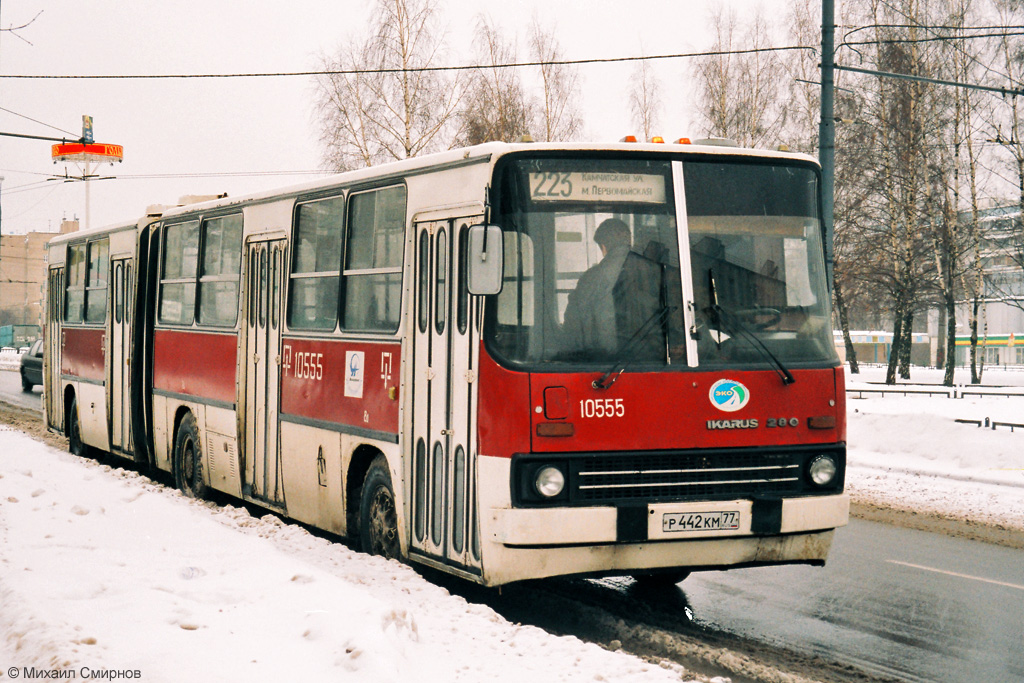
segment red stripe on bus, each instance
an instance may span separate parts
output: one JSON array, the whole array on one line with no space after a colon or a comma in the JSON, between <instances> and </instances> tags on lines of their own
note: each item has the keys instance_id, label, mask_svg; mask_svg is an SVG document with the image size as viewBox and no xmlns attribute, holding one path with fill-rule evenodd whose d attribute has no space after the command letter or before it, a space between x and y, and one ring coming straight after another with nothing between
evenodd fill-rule
<instances>
[{"instance_id":1,"label":"red stripe on bus","mask_svg":"<svg viewBox=\"0 0 1024 683\"><path fill-rule=\"evenodd\" d=\"M233 332L228 334L157 329L154 333L154 389L234 404L236 400L237 351L237 335Z\"/></svg>"},{"instance_id":2,"label":"red stripe on bus","mask_svg":"<svg viewBox=\"0 0 1024 683\"><path fill-rule=\"evenodd\" d=\"M399 418L401 347L399 343L354 342L347 340L316 340L291 338L282 340L281 359L281 414L349 426L396 435L399 430Z\"/></svg>"},{"instance_id":3,"label":"red stripe on bus","mask_svg":"<svg viewBox=\"0 0 1024 683\"><path fill-rule=\"evenodd\" d=\"M91 380L104 381L106 376L104 347L105 341L105 330L101 328L82 328L71 326L65 326L61 331L63 342L63 346L61 354L61 373Z\"/></svg>"}]
</instances>

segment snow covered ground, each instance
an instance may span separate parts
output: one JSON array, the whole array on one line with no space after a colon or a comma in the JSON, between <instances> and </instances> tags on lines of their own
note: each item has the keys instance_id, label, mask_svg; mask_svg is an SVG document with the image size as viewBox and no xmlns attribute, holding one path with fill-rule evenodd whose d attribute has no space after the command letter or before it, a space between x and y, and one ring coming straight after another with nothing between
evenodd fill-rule
<instances>
[{"instance_id":1,"label":"snow covered ground","mask_svg":"<svg viewBox=\"0 0 1024 683\"><path fill-rule=\"evenodd\" d=\"M1024 424L1024 395L1017 397L969 395L961 399L932 396L864 393L859 399L856 389L892 389L883 385L885 368L862 368L860 375L847 374L848 446L847 487L855 500L1024 530L1024 429L988 428L955 422L959 419ZM985 370L983 391L1024 392L1024 371ZM942 371L913 367L911 382L901 382L907 389L940 390L939 386L909 386L913 383L941 383ZM956 381L969 381L969 374L959 369ZM980 390L967 384L957 392Z\"/></svg>"},{"instance_id":2,"label":"snow covered ground","mask_svg":"<svg viewBox=\"0 0 1024 683\"><path fill-rule=\"evenodd\" d=\"M677 681L695 678L675 665L660 666L572 638L553 636L537 628L510 623L487 607L467 603L400 564L366 556L271 517L254 518L242 508L213 506L190 500L138 474L71 457L8 428L0 427L0 681L26 678L30 670L75 672L77 679L164 681L516 681ZM979 429L954 422L955 418L1024 422L1024 398L850 397L848 485L855 498L1024 528L1024 431ZM850 388L877 388L882 370L870 369L849 379ZM986 382L1024 384L1024 373L988 373ZM939 381L924 371L915 370L914 382Z\"/></svg>"},{"instance_id":3,"label":"snow covered ground","mask_svg":"<svg viewBox=\"0 0 1024 683\"><path fill-rule=\"evenodd\" d=\"M508 623L489 608L471 604L426 581L407 566L354 552L271 517L253 518L242 508L219 508L189 500L137 474L77 459L9 430L0 434L0 680L27 677L26 667L77 672L122 672L143 682L319 681L496 681L683 681L679 667L664 668L569 637L555 637L538 628Z\"/></svg>"}]
</instances>

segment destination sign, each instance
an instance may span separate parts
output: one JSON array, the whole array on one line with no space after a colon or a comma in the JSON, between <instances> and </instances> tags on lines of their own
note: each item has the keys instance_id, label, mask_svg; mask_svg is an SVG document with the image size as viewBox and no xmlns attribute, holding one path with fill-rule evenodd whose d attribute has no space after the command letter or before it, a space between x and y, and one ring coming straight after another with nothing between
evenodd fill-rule
<instances>
[{"instance_id":1,"label":"destination sign","mask_svg":"<svg viewBox=\"0 0 1024 683\"><path fill-rule=\"evenodd\" d=\"M664 175L630 173L586 172L530 172L529 177L531 200L538 202L546 201L648 203L664 203L666 198L666 184Z\"/></svg>"}]
</instances>

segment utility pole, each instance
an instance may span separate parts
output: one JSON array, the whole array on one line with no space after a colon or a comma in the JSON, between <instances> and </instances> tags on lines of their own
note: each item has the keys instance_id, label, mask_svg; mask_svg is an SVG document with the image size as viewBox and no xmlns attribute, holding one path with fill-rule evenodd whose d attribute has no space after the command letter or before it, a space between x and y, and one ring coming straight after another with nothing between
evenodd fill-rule
<instances>
[{"instance_id":1,"label":"utility pole","mask_svg":"<svg viewBox=\"0 0 1024 683\"><path fill-rule=\"evenodd\" d=\"M834 0L822 0L821 78L821 107L819 131L819 159L822 169L822 221L825 233L825 259L827 281L830 291L833 286L834 235L834 200L835 152L834 78L834 36L835 26L834 17L835 5Z\"/></svg>"}]
</instances>

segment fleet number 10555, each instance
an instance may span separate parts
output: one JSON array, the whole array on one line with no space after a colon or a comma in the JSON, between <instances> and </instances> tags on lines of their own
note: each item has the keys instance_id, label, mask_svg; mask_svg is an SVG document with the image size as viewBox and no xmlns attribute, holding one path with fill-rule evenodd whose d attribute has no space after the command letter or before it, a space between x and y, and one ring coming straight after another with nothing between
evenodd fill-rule
<instances>
[{"instance_id":1,"label":"fleet number 10555","mask_svg":"<svg viewBox=\"0 0 1024 683\"><path fill-rule=\"evenodd\" d=\"M625 405L623 399L608 399L589 399L580 401L580 413L582 417L587 418L623 417L625 414Z\"/></svg>"}]
</instances>

